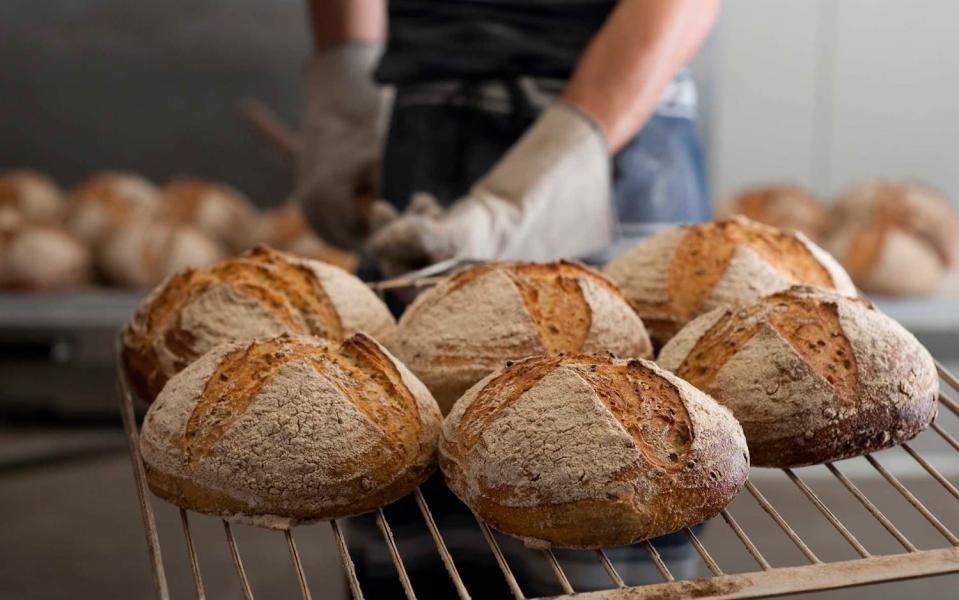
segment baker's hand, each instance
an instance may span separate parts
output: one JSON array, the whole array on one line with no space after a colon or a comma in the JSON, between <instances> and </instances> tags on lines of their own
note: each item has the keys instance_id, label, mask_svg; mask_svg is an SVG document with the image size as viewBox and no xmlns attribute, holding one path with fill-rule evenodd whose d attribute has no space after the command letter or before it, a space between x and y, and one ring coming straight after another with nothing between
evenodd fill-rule
<instances>
[{"instance_id":1,"label":"baker's hand","mask_svg":"<svg viewBox=\"0 0 959 600\"><path fill-rule=\"evenodd\" d=\"M389 92L373 81L372 74L382 51L382 44L350 42L318 52L311 61L306 78L306 103L303 125L304 150L299 158L294 199L300 202L309 221L323 239L348 249L357 249L368 233L365 213L368 207L362 206L362 198L375 197L379 190L379 167L390 100Z\"/></svg>"},{"instance_id":2,"label":"baker's hand","mask_svg":"<svg viewBox=\"0 0 959 600\"><path fill-rule=\"evenodd\" d=\"M603 249L613 241L616 233L616 222L611 200L610 162L604 138L599 128L580 110L563 102L557 102L547 109L526 133L469 193L438 216L410 210L383 226L372 237L366 248L374 257L391 265L391 271L401 264L413 269L449 258L488 260L543 260L583 256Z\"/></svg>"}]
</instances>

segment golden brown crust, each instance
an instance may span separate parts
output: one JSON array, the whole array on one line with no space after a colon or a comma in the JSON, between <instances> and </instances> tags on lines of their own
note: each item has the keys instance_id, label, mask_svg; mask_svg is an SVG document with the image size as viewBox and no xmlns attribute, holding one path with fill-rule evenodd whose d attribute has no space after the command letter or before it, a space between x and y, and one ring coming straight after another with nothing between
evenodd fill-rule
<instances>
[{"instance_id":1,"label":"golden brown crust","mask_svg":"<svg viewBox=\"0 0 959 600\"><path fill-rule=\"evenodd\" d=\"M785 230L799 230L814 240L819 240L829 229L831 220L829 210L818 198L809 191L795 184L770 184L749 188L718 208L717 217L726 218L738 214L761 223Z\"/></svg>"},{"instance_id":2,"label":"golden brown crust","mask_svg":"<svg viewBox=\"0 0 959 600\"><path fill-rule=\"evenodd\" d=\"M735 496L747 477L748 459L741 430L731 414L678 378L672 377L648 361L615 359L607 355L530 357L505 367L474 386L447 417L440 445L440 466L451 489L490 525L536 546L587 548L622 545L680 529L714 516Z\"/></svg>"},{"instance_id":3,"label":"golden brown crust","mask_svg":"<svg viewBox=\"0 0 959 600\"><path fill-rule=\"evenodd\" d=\"M385 342L429 387L445 412L473 384L505 361L535 354L552 354L607 350L626 356L650 356L651 346L641 322L614 284L598 273L576 262L559 261L548 263L492 263L464 270L420 296L402 317L397 332Z\"/></svg>"},{"instance_id":4,"label":"golden brown crust","mask_svg":"<svg viewBox=\"0 0 959 600\"><path fill-rule=\"evenodd\" d=\"M651 262L651 257L645 256L644 243L610 263L605 272L620 285L649 330L655 344L660 347L683 325L696 316L725 303L750 302L766 294L796 284L806 284L826 288L835 288L846 294L854 294L855 290L845 273L823 252L802 236L770 227L739 216L722 221L682 227L674 244L660 244L655 238L646 244L664 255ZM676 230L669 230L666 235L676 237Z\"/></svg>"},{"instance_id":5,"label":"golden brown crust","mask_svg":"<svg viewBox=\"0 0 959 600\"><path fill-rule=\"evenodd\" d=\"M239 257L219 262L207 268L186 270L172 276L148 298L124 330L124 361L135 390L143 399L152 400L172 374L182 369L210 347L210 342L199 343L197 332L183 322L183 311L220 286L226 288L236 297L232 302L248 302L264 315L278 332L313 335L336 342L342 341L348 333L341 314L315 271L306 264L266 247L259 247ZM244 323L227 324L223 327L231 328L232 335L224 338L221 332L213 343L233 338L244 339ZM370 291L369 298L356 299L381 304ZM161 351L168 360L161 360ZM371 329L377 324L369 323Z\"/></svg>"},{"instance_id":6,"label":"golden brown crust","mask_svg":"<svg viewBox=\"0 0 959 600\"><path fill-rule=\"evenodd\" d=\"M699 318L713 323L704 328L695 320L662 350L659 362L733 410L744 428L754 465L784 467L833 461L888 447L912 437L925 428L934 416L937 380L931 358L911 335L863 301L799 285L738 308L723 308Z\"/></svg>"},{"instance_id":7,"label":"golden brown crust","mask_svg":"<svg viewBox=\"0 0 959 600\"><path fill-rule=\"evenodd\" d=\"M180 507L275 527L357 514L383 506L412 491L434 468L440 416L434 401L422 387L409 386L402 366L371 338L357 333L338 346L312 339L286 336L216 349L175 378L150 410L140 436L149 485L155 493ZM318 396L307 395L291 382L319 382ZM297 437L322 435L323 441ZM285 430L295 437L284 441Z\"/></svg>"}]
</instances>

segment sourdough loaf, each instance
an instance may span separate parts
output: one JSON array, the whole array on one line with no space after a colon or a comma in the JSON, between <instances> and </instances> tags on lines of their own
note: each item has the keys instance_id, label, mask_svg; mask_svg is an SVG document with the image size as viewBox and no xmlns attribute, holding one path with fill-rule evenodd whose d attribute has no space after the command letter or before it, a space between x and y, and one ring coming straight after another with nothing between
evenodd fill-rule
<instances>
[{"instance_id":1,"label":"sourdough loaf","mask_svg":"<svg viewBox=\"0 0 959 600\"><path fill-rule=\"evenodd\" d=\"M835 260L800 233L790 233L740 217L723 221L670 228L642 242L608 264L604 272L618 284L643 320L655 344L660 347L692 318L722 305L748 302L798 283L835 289L845 295L856 295L856 290L848 276Z\"/></svg>"},{"instance_id":2,"label":"sourdough loaf","mask_svg":"<svg viewBox=\"0 0 959 600\"><path fill-rule=\"evenodd\" d=\"M220 243L194 227L145 217L133 220L106 235L97 248L97 264L100 272L108 282L120 286L134 288L152 288L171 275L184 269L207 266L227 256L229 251Z\"/></svg>"},{"instance_id":3,"label":"sourdough loaf","mask_svg":"<svg viewBox=\"0 0 959 600\"><path fill-rule=\"evenodd\" d=\"M543 354L609 351L621 357L649 357L651 352L650 342L642 323L614 285L598 273L577 263L563 261L548 263L493 263L461 271L418 297L401 317L398 327L383 343L429 387L445 414L465 390L508 360Z\"/></svg>"},{"instance_id":4,"label":"sourdough loaf","mask_svg":"<svg viewBox=\"0 0 959 600\"><path fill-rule=\"evenodd\" d=\"M0 232L0 287L29 291L49 291L69 289L91 283L93 271L92 257L86 246L65 231L51 226L22 224Z\"/></svg>"},{"instance_id":5,"label":"sourdough loaf","mask_svg":"<svg viewBox=\"0 0 959 600\"><path fill-rule=\"evenodd\" d=\"M72 190L68 200L65 217L65 225L76 237L89 244L99 244L106 236L117 228L144 214L152 214L159 208L161 195L159 189L146 179L133 174L107 171L97 174Z\"/></svg>"},{"instance_id":6,"label":"sourdough loaf","mask_svg":"<svg viewBox=\"0 0 959 600\"><path fill-rule=\"evenodd\" d=\"M224 184L209 182L193 178L176 178L168 183L163 189L163 213L174 222L194 226L208 236L225 244L233 251L247 250L247 239L257 215L254 207L248 198L238 190Z\"/></svg>"},{"instance_id":7,"label":"sourdough loaf","mask_svg":"<svg viewBox=\"0 0 959 600\"><path fill-rule=\"evenodd\" d=\"M946 198L936 190L917 183L899 183L880 181L855 187L839 198L835 206L837 224L826 245L843 264L859 287L868 292L895 295L928 294L936 289L955 259L959 242L959 219Z\"/></svg>"},{"instance_id":8,"label":"sourdough loaf","mask_svg":"<svg viewBox=\"0 0 959 600\"><path fill-rule=\"evenodd\" d=\"M715 214L718 219L729 218L738 214L758 222L785 230L792 230L801 232L813 240L821 240L830 228L831 217L829 209L813 194L800 186L792 184L770 184L749 188L719 206Z\"/></svg>"},{"instance_id":9,"label":"sourdough loaf","mask_svg":"<svg viewBox=\"0 0 959 600\"><path fill-rule=\"evenodd\" d=\"M318 260L332 264L351 272L357 270L358 258L356 254L338 248L322 240L312 229L307 222L298 204L292 202L283 206L266 210L258 215L253 226L247 233L247 243L250 247L260 244L265 244L301 257Z\"/></svg>"},{"instance_id":10,"label":"sourdough loaf","mask_svg":"<svg viewBox=\"0 0 959 600\"><path fill-rule=\"evenodd\" d=\"M52 179L36 171L19 169L0 172L0 210L14 210L21 214L25 222L41 224L56 224L61 217L64 205L63 192Z\"/></svg>"},{"instance_id":11,"label":"sourdough loaf","mask_svg":"<svg viewBox=\"0 0 959 600\"><path fill-rule=\"evenodd\" d=\"M642 359L615 359L607 355L533 356L496 371L468 390L445 420L440 445L440 464L449 487L482 518L498 530L524 539L528 545L588 548L622 545L671 532L713 517L735 497L748 476L749 458L742 430L730 412L681 379Z\"/></svg>"},{"instance_id":12,"label":"sourdough loaf","mask_svg":"<svg viewBox=\"0 0 959 600\"><path fill-rule=\"evenodd\" d=\"M355 334L339 345L314 338L289 336L217 346L172 379L148 411L140 435L140 448L152 492L180 507L266 527L285 528L298 523L354 515L378 508L408 494L434 470L441 415L427 389L398 361L367 335Z\"/></svg>"},{"instance_id":13,"label":"sourdough loaf","mask_svg":"<svg viewBox=\"0 0 959 600\"><path fill-rule=\"evenodd\" d=\"M806 286L797 286L744 306L719 308L692 321L663 348L657 362L730 408L743 426L754 465L777 467L797 466L833 461L885 448L910 439L927 427L935 416L938 379L932 357L908 331L864 301Z\"/></svg>"},{"instance_id":14,"label":"sourdough loaf","mask_svg":"<svg viewBox=\"0 0 959 600\"><path fill-rule=\"evenodd\" d=\"M124 361L132 383L140 396L148 402L154 398L169 377L218 344L227 341L271 337L285 333L313 335L339 343L359 330L380 337L394 326L393 317L380 299L358 279L342 270L320 262L297 258L265 247L258 247L250 252L203 269L188 269L172 276L150 294L123 332Z\"/></svg>"}]
</instances>

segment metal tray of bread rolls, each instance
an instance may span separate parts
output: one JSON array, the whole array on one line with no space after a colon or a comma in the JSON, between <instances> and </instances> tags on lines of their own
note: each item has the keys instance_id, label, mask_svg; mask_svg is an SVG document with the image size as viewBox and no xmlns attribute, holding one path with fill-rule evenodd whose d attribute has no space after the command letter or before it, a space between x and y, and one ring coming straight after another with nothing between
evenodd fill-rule
<instances>
[{"instance_id":1,"label":"metal tray of bread rolls","mask_svg":"<svg viewBox=\"0 0 959 600\"><path fill-rule=\"evenodd\" d=\"M682 530L710 576L685 580L673 572L654 544L646 541L637 544L657 570L660 582L638 584L620 572L605 550L577 550L604 570L609 588L589 591L577 587L577 579L552 550L520 549L537 555L555 579L556 598L603 600L654 598L757 598L856 586L959 572L959 538L948 523L959 524L959 489L932 463L954 464L959 455L959 380L937 362L941 383L939 416L929 429L908 443L864 457L796 469L753 469L741 496L711 521L722 543L708 544L689 528ZM153 504L139 450L134 397L123 373L119 341L117 351L121 410L130 450L157 599L171 597ZM412 498L422 517L422 528L436 546L433 558L451 578L451 596L469 600L471 594L423 493L418 488ZM505 538L477 518L476 526L504 579L504 592L519 600L528 598L510 564ZM383 508L372 514L406 598L416 598L417 592L405 565L403 555ZM294 536L311 525L269 534L283 537L290 556L290 567L303 599L331 597L328 589L310 589L309 564L302 560ZM206 598L199 557L206 550L196 545L188 510L179 509L183 540L164 540L165 544L184 544L197 598ZM344 534L344 519L319 525L330 529L348 589L357 600L365 597ZM231 557L240 590L246 599L255 596L234 530L245 527L223 520L223 540ZM798 505L827 522L835 540L817 545L801 533L803 520L794 516ZM420 289L434 284L443 276L433 271L373 284L375 291ZM920 500L921 494L894 474L893 459L902 467L904 461L922 475L926 493L932 485L939 501L936 505ZM760 490L770 476L778 476L795 491L777 498ZM864 543L854 532L868 524L885 539L878 545L875 535ZM740 568L726 572L723 565L735 551L741 555ZM853 481L867 469L875 485L859 486ZM789 554L769 552L772 536L778 537L776 548L789 548ZM847 511L826 503L844 497ZM880 507L890 505L890 497L899 504L895 514ZM766 539L766 554L756 539Z\"/></svg>"}]
</instances>

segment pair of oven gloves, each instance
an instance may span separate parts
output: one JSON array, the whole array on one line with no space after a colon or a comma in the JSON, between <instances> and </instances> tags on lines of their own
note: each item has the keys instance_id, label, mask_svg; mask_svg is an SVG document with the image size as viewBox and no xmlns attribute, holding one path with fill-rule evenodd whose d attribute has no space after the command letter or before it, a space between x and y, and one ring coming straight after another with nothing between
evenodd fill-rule
<instances>
[{"instance_id":1,"label":"pair of oven gloves","mask_svg":"<svg viewBox=\"0 0 959 600\"><path fill-rule=\"evenodd\" d=\"M323 51L314 57L307 76L307 104L304 121L304 146L299 165L299 184L294 194L314 228L325 240L350 249L365 248L392 275L447 259L504 260L542 260L589 255L608 246L616 235L616 221L611 199L610 162L604 136L599 127L578 108L558 100L544 110L534 124L466 195L444 210L425 195L417 195L402 214L381 200L366 204L356 201L360 191L374 192L391 98L370 77L383 48L377 44L348 43Z\"/></svg>"}]
</instances>

